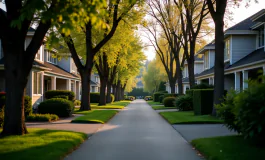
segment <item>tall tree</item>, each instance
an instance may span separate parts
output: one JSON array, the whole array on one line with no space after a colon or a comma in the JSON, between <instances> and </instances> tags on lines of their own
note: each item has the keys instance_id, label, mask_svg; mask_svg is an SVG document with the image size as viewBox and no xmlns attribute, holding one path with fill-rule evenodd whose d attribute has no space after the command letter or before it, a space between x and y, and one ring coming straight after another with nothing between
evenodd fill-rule
<instances>
[{"instance_id":1,"label":"tall tree","mask_svg":"<svg viewBox=\"0 0 265 160\"><path fill-rule=\"evenodd\" d=\"M5 80L6 90L6 99L4 123L2 135L22 135L28 132L27 131L24 121L25 121L24 112L24 92L32 66L36 54L43 42L43 40L47 32L54 22L60 21L63 19L68 19L74 10L68 10L69 8L78 9L79 8L78 4L74 1L69 0L65 1L50 0L46 1L42 0L37 1L29 0L5 0L6 12L0 8L0 36L4 53ZM32 24L37 26L31 41L29 45L25 48L25 41L28 31ZM66 22L64 27L65 31L69 24Z\"/></svg>"},{"instance_id":2,"label":"tall tree","mask_svg":"<svg viewBox=\"0 0 265 160\"><path fill-rule=\"evenodd\" d=\"M147 0L147 4L149 7L147 14L155 20L149 21L149 25L147 24L143 25L151 35L147 34L151 44L155 49L157 54L159 55L160 59L164 66L167 73L172 94L175 93L175 88L176 80L178 83L178 93L183 93L182 78L182 67L184 63L184 59L181 55L181 43L182 35L181 31L179 13L175 6L174 6L170 0ZM176 69L174 72L174 68ZM161 48L164 47L164 49Z\"/></svg>"},{"instance_id":3,"label":"tall tree","mask_svg":"<svg viewBox=\"0 0 265 160\"><path fill-rule=\"evenodd\" d=\"M103 17L103 23L104 19L108 19L105 24L111 28L107 30L103 29L105 31L102 37L98 43L93 39L93 33L98 29L98 25L95 25L94 21L95 17L90 17L90 12L86 13L87 18L79 19L82 23L76 27L84 34L85 38L86 58L84 66L79 57L75 47L74 40L71 35L69 35L62 33L62 37L63 37L69 49L80 74L81 78L82 88L82 94L81 105L80 110L91 110L90 103L90 87L91 72L93 68L94 64L94 59L97 52L99 52L102 47L111 39L115 32L119 23L131 10L135 10L133 7L141 1L135 0L131 1L131 0L122 1L118 0L109 0L107 6L108 7L104 7L99 10L107 13ZM82 6L87 6L95 1L82 1Z\"/></svg>"},{"instance_id":4,"label":"tall tree","mask_svg":"<svg viewBox=\"0 0 265 160\"><path fill-rule=\"evenodd\" d=\"M190 86L192 87L195 85L194 66L194 58L197 40L198 36L203 32L207 31L209 21L207 21L207 16L209 12L207 6L206 0L192 0L188 1L184 0L180 0L178 1L174 0L175 3L180 13L181 19L181 25L183 37L183 41L182 43L186 60L188 65L189 81Z\"/></svg>"},{"instance_id":5,"label":"tall tree","mask_svg":"<svg viewBox=\"0 0 265 160\"><path fill-rule=\"evenodd\" d=\"M224 93L224 17L226 9L227 4L227 0L217 0L213 1L211 0L207 0L207 4L211 15L214 21L215 25L215 55L214 80L215 83L214 88L214 104L220 104L222 100L220 99L223 97ZM214 107L213 108L212 115L216 115L216 111Z\"/></svg>"}]
</instances>

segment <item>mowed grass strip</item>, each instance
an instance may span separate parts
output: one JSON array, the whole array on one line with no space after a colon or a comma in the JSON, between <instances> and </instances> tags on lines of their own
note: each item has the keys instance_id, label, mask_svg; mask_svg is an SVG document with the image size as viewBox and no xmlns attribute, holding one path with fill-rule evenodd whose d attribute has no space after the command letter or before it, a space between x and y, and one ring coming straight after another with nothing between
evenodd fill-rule
<instances>
[{"instance_id":1,"label":"mowed grass strip","mask_svg":"<svg viewBox=\"0 0 265 160\"><path fill-rule=\"evenodd\" d=\"M225 136L223 137L203 138L194 140L191 142L194 147L201 153L204 155L207 160L265 160L265 148L260 148L255 146L241 136Z\"/></svg>"},{"instance_id":2,"label":"mowed grass strip","mask_svg":"<svg viewBox=\"0 0 265 160\"><path fill-rule=\"evenodd\" d=\"M223 123L223 120L217 118L209 115L203 115L195 116L193 111L189 111L185 112L177 111L179 112L164 112L158 113L163 117L171 124L218 124Z\"/></svg>"},{"instance_id":3,"label":"mowed grass strip","mask_svg":"<svg viewBox=\"0 0 265 160\"><path fill-rule=\"evenodd\" d=\"M30 133L22 136L9 136L0 138L0 160L28 160L32 159L45 160L56 160L63 159L67 154L71 152L75 149L86 139L87 139L87 135L83 133L68 131L55 130L37 129L28 129L29 132Z\"/></svg>"},{"instance_id":4,"label":"mowed grass strip","mask_svg":"<svg viewBox=\"0 0 265 160\"><path fill-rule=\"evenodd\" d=\"M155 105L150 106L155 110L160 110L173 109L177 109L177 107L166 107L163 105L159 106Z\"/></svg>"},{"instance_id":5,"label":"mowed grass strip","mask_svg":"<svg viewBox=\"0 0 265 160\"><path fill-rule=\"evenodd\" d=\"M91 103L91 109L124 109L124 107L125 107L129 104L130 104L131 101L127 101L125 100L123 101L115 102L108 104L104 106L98 106L98 103ZM79 108L76 108L75 111L75 113L78 113Z\"/></svg>"},{"instance_id":6,"label":"mowed grass strip","mask_svg":"<svg viewBox=\"0 0 265 160\"><path fill-rule=\"evenodd\" d=\"M151 101L147 101L148 104L152 106L153 105L164 105L162 103L158 102Z\"/></svg>"},{"instance_id":7,"label":"mowed grass strip","mask_svg":"<svg viewBox=\"0 0 265 160\"><path fill-rule=\"evenodd\" d=\"M72 119L72 123L99 123L103 124L107 122L109 120L115 115L119 112L115 110L93 110L91 111L79 111L80 114L84 114L84 116L82 116L78 117L73 120Z\"/></svg>"}]
</instances>

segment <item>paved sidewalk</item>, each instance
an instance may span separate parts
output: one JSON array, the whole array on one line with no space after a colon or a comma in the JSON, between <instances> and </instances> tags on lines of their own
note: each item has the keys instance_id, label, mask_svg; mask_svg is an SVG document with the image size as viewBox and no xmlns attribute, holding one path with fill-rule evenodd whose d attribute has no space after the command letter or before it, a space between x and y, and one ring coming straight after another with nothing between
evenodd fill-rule
<instances>
[{"instance_id":1,"label":"paved sidewalk","mask_svg":"<svg viewBox=\"0 0 265 160\"><path fill-rule=\"evenodd\" d=\"M192 148L192 146L169 124L159 115L143 100L136 100L127 106L127 110L123 110L113 118L110 122L105 125L95 134L88 140L83 143L76 151L66 157L66 160L199 160L201 159Z\"/></svg>"},{"instance_id":2,"label":"paved sidewalk","mask_svg":"<svg viewBox=\"0 0 265 160\"><path fill-rule=\"evenodd\" d=\"M201 138L213 137L220 136L234 135L237 133L229 131L223 124L181 124L179 125L173 125L173 126L186 140L190 142L194 139Z\"/></svg>"},{"instance_id":3,"label":"paved sidewalk","mask_svg":"<svg viewBox=\"0 0 265 160\"><path fill-rule=\"evenodd\" d=\"M103 126L103 124L93 124L75 123L71 123L71 119L72 120L77 117L83 115L74 115L74 117L67 118L54 122L30 122L26 123L28 129L29 128L41 128L46 129L63 130L67 130L71 131L82 132L87 134L90 135L94 134L97 130Z\"/></svg>"}]
</instances>

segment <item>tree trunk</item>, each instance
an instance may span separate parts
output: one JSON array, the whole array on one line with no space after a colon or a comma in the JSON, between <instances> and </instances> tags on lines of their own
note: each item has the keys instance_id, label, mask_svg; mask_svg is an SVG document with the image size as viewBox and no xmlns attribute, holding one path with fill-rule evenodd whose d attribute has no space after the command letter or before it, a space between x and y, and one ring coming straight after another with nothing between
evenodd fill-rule
<instances>
[{"instance_id":1,"label":"tree trunk","mask_svg":"<svg viewBox=\"0 0 265 160\"><path fill-rule=\"evenodd\" d=\"M81 105L80 110L82 111L87 110L91 110L90 103L90 87L91 77L91 73L92 69L89 69L88 72L82 71L84 72L80 72L81 78L82 89L81 100Z\"/></svg>"},{"instance_id":2,"label":"tree trunk","mask_svg":"<svg viewBox=\"0 0 265 160\"><path fill-rule=\"evenodd\" d=\"M171 92L172 94L176 93L175 87L176 83L176 81L172 80L168 83L170 83Z\"/></svg>"},{"instance_id":3,"label":"tree trunk","mask_svg":"<svg viewBox=\"0 0 265 160\"><path fill-rule=\"evenodd\" d=\"M111 103L111 83L107 82L107 98L106 99L107 103Z\"/></svg>"},{"instance_id":4,"label":"tree trunk","mask_svg":"<svg viewBox=\"0 0 265 160\"><path fill-rule=\"evenodd\" d=\"M223 32L224 23L222 18L218 18L218 20L215 20L215 61L214 74L215 72L214 81L214 103L212 113L212 115L216 116L216 111L214 107L215 104L219 104L222 102L222 98L224 94L224 30Z\"/></svg>"},{"instance_id":5,"label":"tree trunk","mask_svg":"<svg viewBox=\"0 0 265 160\"><path fill-rule=\"evenodd\" d=\"M124 93L125 89L124 86L121 90L121 100L124 100Z\"/></svg>"},{"instance_id":6,"label":"tree trunk","mask_svg":"<svg viewBox=\"0 0 265 160\"><path fill-rule=\"evenodd\" d=\"M112 85L113 90L113 94L115 98L114 101L117 101L117 85L115 84Z\"/></svg>"},{"instance_id":7,"label":"tree trunk","mask_svg":"<svg viewBox=\"0 0 265 160\"><path fill-rule=\"evenodd\" d=\"M106 105L106 95L105 91L106 91L107 82L105 78L103 77L101 78L100 79L100 100L98 105L101 106Z\"/></svg>"},{"instance_id":8,"label":"tree trunk","mask_svg":"<svg viewBox=\"0 0 265 160\"><path fill-rule=\"evenodd\" d=\"M120 101L121 97L120 98L121 92L121 86L120 81L118 81L117 88L116 93L117 91L117 101Z\"/></svg>"},{"instance_id":9,"label":"tree trunk","mask_svg":"<svg viewBox=\"0 0 265 160\"><path fill-rule=\"evenodd\" d=\"M182 77L183 79L181 67L179 62L179 58L177 61L177 65L176 70L177 68L177 74L178 88L178 94L183 94L183 90Z\"/></svg>"},{"instance_id":10,"label":"tree trunk","mask_svg":"<svg viewBox=\"0 0 265 160\"><path fill-rule=\"evenodd\" d=\"M188 59L187 60L188 64L188 68L189 78L190 88L191 88L195 85L195 81L194 68L194 56L195 48L195 44L194 42L190 44L190 55Z\"/></svg>"}]
</instances>

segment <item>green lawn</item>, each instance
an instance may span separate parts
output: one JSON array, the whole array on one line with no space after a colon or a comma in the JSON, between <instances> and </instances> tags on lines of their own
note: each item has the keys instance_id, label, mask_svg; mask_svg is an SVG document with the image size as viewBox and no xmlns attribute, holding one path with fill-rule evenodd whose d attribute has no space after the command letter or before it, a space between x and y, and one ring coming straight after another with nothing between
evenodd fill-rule
<instances>
[{"instance_id":1,"label":"green lawn","mask_svg":"<svg viewBox=\"0 0 265 160\"><path fill-rule=\"evenodd\" d=\"M162 103L158 102L151 101L147 101L148 104L152 106L153 105L164 105Z\"/></svg>"},{"instance_id":2,"label":"green lawn","mask_svg":"<svg viewBox=\"0 0 265 160\"><path fill-rule=\"evenodd\" d=\"M205 138L193 140L192 143L194 147L198 150L205 156L207 160L265 160L265 148L258 148L250 144L248 141L244 140L242 136L225 136L223 137Z\"/></svg>"},{"instance_id":3,"label":"green lawn","mask_svg":"<svg viewBox=\"0 0 265 160\"><path fill-rule=\"evenodd\" d=\"M100 123L104 124L105 123L110 119L116 114L119 112L115 110L93 110L91 111L80 111L77 113L84 114L84 116L82 116L78 117L73 120L72 119L72 123Z\"/></svg>"},{"instance_id":4,"label":"green lawn","mask_svg":"<svg viewBox=\"0 0 265 160\"><path fill-rule=\"evenodd\" d=\"M114 102L110 104L108 104L105 106L98 106L98 103L91 103L91 109L124 109L124 107L125 107L129 104L130 104L131 101L129 101L123 100L125 101ZM75 109L78 110L78 109L79 108Z\"/></svg>"},{"instance_id":5,"label":"green lawn","mask_svg":"<svg viewBox=\"0 0 265 160\"><path fill-rule=\"evenodd\" d=\"M162 105L160 106L155 105L151 105L151 106L154 110L158 110L171 109L178 109L175 107L166 107Z\"/></svg>"},{"instance_id":6,"label":"green lawn","mask_svg":"<svg viewBox=\"0 0 265 160\"><path fill-rule=\"evenodd\" d=\"M193 111L189 111L187 112L164 112L158 113L162 116L171 124L211 124L222 123L223 121L215 117L209 116L211 115L206 115L194 116L194 112Z\"/></svg>"},{"instance_id":7,"label":"green lawn","mask_svg":"<svg viewBox=\"0 0 265 160\"><path fill-rule=\"evenodd\" d=\"M21 136L9 136L0 138L0 160L28 160L32 159L45 160L56 160L63 159L67 154L71 152L88 137L86 134L82 133L67 131L52 130L38 129L27 129L31 133Z\"/></svg>"}]
</instances>

